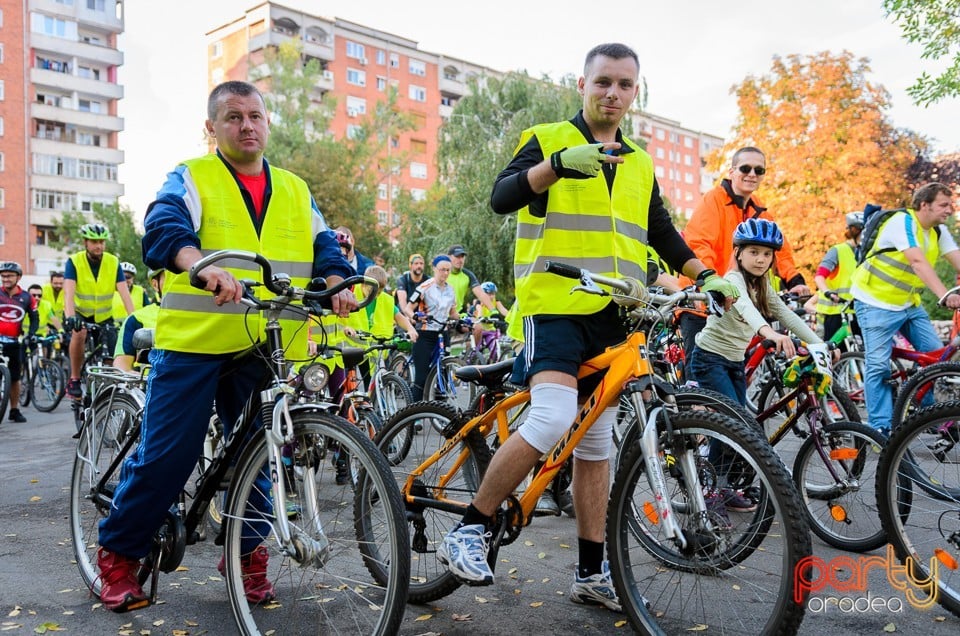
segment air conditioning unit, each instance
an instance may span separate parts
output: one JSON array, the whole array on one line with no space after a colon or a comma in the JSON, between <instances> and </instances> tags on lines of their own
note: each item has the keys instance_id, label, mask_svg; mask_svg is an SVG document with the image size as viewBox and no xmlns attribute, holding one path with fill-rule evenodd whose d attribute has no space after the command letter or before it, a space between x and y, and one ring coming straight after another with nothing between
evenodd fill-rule
<instances>
[{"instance_id":1,"label":"air conditioning unit","mask_svg":"<svg viewBox=\"0 0 960 636\"><path fill-rule=\"evenodd\" d=\"M357 109L351 108L347 108L347 113L348 117L355 117L359 114L358 113Z\"/></svg>"},{"instance_id":2,"label":"air conditioning unit","mask_svg":"<svg viewBox=\"0 0 960 636\"><path fill-rule=\"evenodd\" d=\"M334 75L332 71L328 70L323 70L322 75L323 79L326 80L333 81L334 77Z\"/></svg>"},{"instance_id":3,"label":"air conditioning unit","mask_svg":"<svg viewBox=\"0 0 960 636\"><path fill-rule=\"evenodd\" d=\"M368 61L367 58L363 57L359 58L359 64L363 66L367 65Z\"/></svg>"}]
</instances>

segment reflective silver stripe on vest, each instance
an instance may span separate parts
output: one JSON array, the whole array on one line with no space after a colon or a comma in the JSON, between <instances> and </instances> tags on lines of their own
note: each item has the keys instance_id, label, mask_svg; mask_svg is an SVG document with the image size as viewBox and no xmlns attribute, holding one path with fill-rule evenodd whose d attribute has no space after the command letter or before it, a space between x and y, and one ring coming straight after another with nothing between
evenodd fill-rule
<instances>
[{"instance_id":1,"label":"reflective silver stripe on vest","mask_svg":"<svg viewBox=\"0 0 960 636\"><path fill-rule=\"evenodd\" d=\"M916 274L912 267L909 264L892 258L887 253L882 253L875 256L875 260L882 262L899 270L915 276Z\"/></svg>"},{"instance_id":2,"label":"reflective silver stripe on vest","mask_svg":"<svg viewBox=\"0 0 960 636\"><path fill-rule=\"evenodd\" d=\"M216 306L212 295L198 295L170 292L163 295L161 305L162 309L198 312L211 314L243 315L249 312L254 314L258 311L243 304L227 303L221 306ZM280 318L286 320L304 321L306 319L305 310L300 309L285 308L281 313Z\"/></svg>"},{"instance_id":3,"label":"reflective silver stripe on vest","mask_svg":"<svg viewBox=\"0 0 960 636\"><path fill-rule=\"evenodd\" d=\"M863 266L867 273L900 290L910 293L919 293L923 288L916 288L893 277L877 268L873 267L870 261L865 261Z\"/></svg>"},{"instance_id":4,"label":"reflective silver stripe on vest","mask_svg":"<svg viewBox=\"0 0 960 636\"><path fill-rule=\"evenodd\" d=\"M646 245L647 243L647 230L639 225L622 219L615 219L616 229L617 233L635 240Z\"/></svg>"},{"instance_id":5,"label":"reflective silver stripe on vest","mask_svg":"<svg viewBox=\"0 0 960 636\"><path fill-rule=\"evenodd\" d=\"M531 264L515 264L514 269L515 278L520 278L536 272L541 273L545 272L545 266L547 261L556 261L593 272L610 272L615 271L615 262L613 257L579 258L542 256L538 256L535 262Z\"/></svg>"},{"instance_id":6,"label":"reflective silver stripe on vest","mask_svg":"<svg viewBox=\"0 0 960 636\"><path fill-rule=\"evenodd\" d=\"M277 260L271 260L274 275L281 273L287 274L291 277L296 277L309 279L312 278L313 272L312 263L308 263ZM257 263L242 259L227 258L216 263L216 267L236 269L245 271L260 272L261 268ZM204 257L214 253L218 250L200 250Z\"/></svg>"},{"instance_id":7,"label":"reflective silver stripe on vest","mask_svg":"<svg viewBox=\"0 0 960 636\"><path fill-rule=\"evenodd\" d=\"M105 295L95 295L81 294L77 293L75 296L75 300L84 302L89 301L95 303L104 303L109 300L112 303L113 294Z\"/></svg>"},{"instance_id":8,"label":"reflective silver stripe on vest","mask_svg":"<svg viewBox=\"0 0 960 636\"><path fill-rule=\"evenodd\" d=\"M622 276L629 277L642 280L644 278L643 271L637 263L622 259L617 259L618 267L617 272Z\"/></svg>"},{"instance_id":9,"label":"reflective silver stripe on vest","mask_svg":"<svg viewBox=\"0 0 960 636\"><path fill-rule=\"evenodd\" d=\"M610 218L605 216L553 213L548 215L545 223L518 223L517 230L517 237L521 239L537 240L543 238L545 229L549 229L591 232L589 231L607 232L611 229ZM618 234L645 244L647 240L647 230L636 224L620 219L614 219L615 229Z\"/></svg>"}]
</instances>

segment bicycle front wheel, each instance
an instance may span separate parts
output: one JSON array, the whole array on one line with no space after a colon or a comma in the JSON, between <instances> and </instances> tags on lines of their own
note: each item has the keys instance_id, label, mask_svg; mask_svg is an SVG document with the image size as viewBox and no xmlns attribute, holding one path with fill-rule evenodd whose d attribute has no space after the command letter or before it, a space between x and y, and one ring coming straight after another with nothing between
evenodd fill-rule
<instances>
[{"instance_id":1,"label":"bicycle front wheel","mask_svg":"<svg viewBox=\"0 0 960 636\"><path fill-rule=\"evenodd\" d=\"M925 407L947 402L960 400L960 362L939 362L922 369L905 382L897 394L894 406L892 428L895 429L913 414Z\"/></svg>"},{"instance_id":2,"label":"bicycle front wheel","mask_svg":"<svg viewBox=\"0 0 960 636\"><path fill-rule=\"evenodd\" d=\"M65 395L66 376L61 366L54 361L47 358L39 358L37 366L29 387L29 393L35 408L42 412L49 412L55 410Z\"/></svg>"},{"instance_id":3,"label":"bicycle front wheel","mask_svg":"<svg viewBox=\"0 0 960 636\"><path fill-rule=\"evenodd\" d=\"M0 423L2 423L4 417L5 417L9 401L11 388L11 379L10 372L7 366L0 362Z\"/></svg>"},{"instance_id":4,"label":"bicycle front wheel","mask_svg":"<svg viewBox=\"0 0 960 636\"><path fill-rule=\"evenodd\" d=\"M476 386L468 382L463 382L454 377L454 371L460 367L465 365L462 359L458 357L447 357L440 363L439 372L436 366L431 368L426 380L424 390L424 401L442 401L448 403L464 412L468 410L476 394Z\"/></svg>"},{"instance_id":5,"label":"bicycle front wheel","mask_svg":"<svg viewBox=\"0 0 960 636\"><path fill-rule=\"evenodd\" d=\"M855 422L837 422L821 427L818 437L810 436L804 441L797 454L793 469L793 477L806 508L807 518L814 533L829 545L840 549L858 552L871 551L886 544L886 534L882 528L876 503L875 482L880 456L885 440L875 429ZM829 467L818 452L818 442L829 461Z\"/></svg>"},{"instance_id":6,"label":"bicycle front wheel","mask_svg":"<svg viewBox=\"0 0 960 636\"><path fill-rule=\"evenodd\" d=\"M228 495L225 519L225 570L231 606L241 634L396 634L403 616L409 578L409 543L399 492L384 457L363 432L339 417L313 410L292 413L294 439L282 449L283 459L290 459L290 470L282 470L287 503L282 511L290 531L290 545L281 545L275 506L281 506L272 496L268 459L271 449L263 435L253 440L241 456ZM244 569L241 560L256 549L262 561L264 548L267 553L264 578L275 591L275 599L262 608L246 598ZM362 500L355 500L353 482L337 485L333 450L348 453L359 470L356 491L366 493ZM369 560L376 560L385 580L373 580L365 566Z\"/></svg>"},{"instance_id":7,"label":"bicycle front wheel","mask_svg":"<svg viewBox=\"0 0 960 636\"><path fill-rule=\"evenodd\" d=\"M100 521L108 516L115 488L119 482L121 465L124 459L134 451L139 434L142 403L130 393L113 393L112 398L106 397L96 400L87 413L88 419L79 436L70 483L70 526L74 553L81 577L95 595L99 595L100 589L99 573L96 567L96 553L98 546L98 530Z\"/></svg>"},{"instance_id":8,"label":"bicycle front wheel","mask_svg":"<svg viewBox=\"0 0 960 636\"><path fill-rule=\"evenodd\" d=\"M384 372L378 376L374 389L373 402L381 420L385 421L395 413L413 402L412 392L408 383L398 374L391 372Z\"/></svg>"},{"instance_id":9,"label":"bicycle front wheel","mask_svg":"<svg viewBox=\"0 0 960 636\"><path fill-rule=\"evenodd\" d=\"M612 578L625 613L636 631L677 633L709 629L711 633L755 635L771 633L796 634L804 615L804 606L794 600L796 569L812 552L808 528L795 487L775 452L756 430L723 415L702 411L687 411L671 416L674 436L672 446L693 453L697 463L697 483L690 484L668 467L677 465L669 447L660 449L668 490L676 515L689 544L684 548L666 536L655 505L641 445L630 449L617 471L607 512L607 536ZM750 466L757 505L754 512L737 512L710 495L723 477L719 463L711 459L711 447L734 466ZM695 488L702 490L709 504L706 512L694 512ZM660 443L667 443L664 432Z\"/></svg>"},{"instance_id":10,"label":"bicycle front wheel","mask_svg":"<svg viewBox=\"0 0 960 636\"><path fill-rule=\"evenodd\" d=\"M937 603L960 617L960 484L960 402L949 402L921 410L894 431L881 457L876 487L882 524L899 559L908 563L909 574L917 580L935 580L937 587Z\"/></svg>"}]
</instances>

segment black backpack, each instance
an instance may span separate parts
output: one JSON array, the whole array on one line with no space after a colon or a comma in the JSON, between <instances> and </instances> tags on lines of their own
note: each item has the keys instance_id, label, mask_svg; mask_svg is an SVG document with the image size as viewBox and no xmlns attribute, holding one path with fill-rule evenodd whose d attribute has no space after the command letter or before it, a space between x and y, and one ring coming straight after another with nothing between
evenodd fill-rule
<instances>
[{"instance_id":1,"label":"black backpack","mask_svg":"<svg viewBox=\"0 0 960 636\"><path fill-rule=\"evenodd\" d=\"M893 214L901 212L907 212L906 208L902 208L885 210L879 206L871 204L866 204L863 215L864 225L860 238L860 244L857 250L856 256L858 265L864 262L868 256L873 256L872 252L880 226Z\"/></svg>"}]
</instances>

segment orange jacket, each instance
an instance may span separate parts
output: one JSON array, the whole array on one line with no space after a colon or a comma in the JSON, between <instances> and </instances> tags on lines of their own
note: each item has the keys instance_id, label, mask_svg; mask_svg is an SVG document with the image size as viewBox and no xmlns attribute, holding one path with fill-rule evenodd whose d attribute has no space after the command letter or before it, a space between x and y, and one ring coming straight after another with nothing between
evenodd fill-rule
<instances>
[{"instance_id":1,"label":"orange jacket","mask_svg":"<svg viewBox=\"0 0 960 636\"><path fill-rule=\"evenodd\" d=\"M718 186L706 193L695 209L683 232L685 241L705 267L716 270L719 275L724 275L729 268L733 251L732 237L737 225L746 219L759 217L775 222L772 214L752 195L742 208L735 199L728 180L724 179ZM785 237L783 248L777 252L776 263L778 275L787 282L789 287L803 283L803 277L797 269L789 242Z\"/></svg>"}]
</instances>

